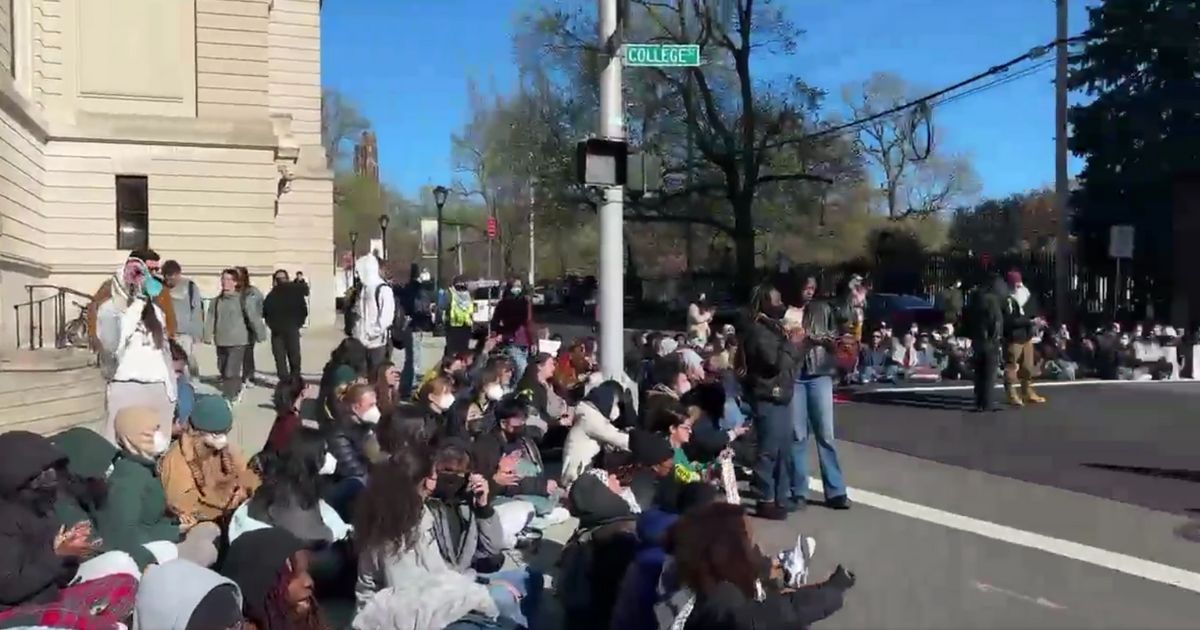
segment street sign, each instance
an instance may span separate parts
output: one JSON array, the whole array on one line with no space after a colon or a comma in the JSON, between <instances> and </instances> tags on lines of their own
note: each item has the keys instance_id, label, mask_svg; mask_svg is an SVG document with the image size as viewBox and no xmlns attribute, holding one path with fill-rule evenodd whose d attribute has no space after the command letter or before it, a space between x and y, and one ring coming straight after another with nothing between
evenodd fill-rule
<instances>
[{"instance_id":1,"label":"street sign","mask_svg":"<svg viewBox=\"0 0 1200 630\"><path fill-rule=\"evenodd\" d=\"M1133 226L1129 225L1113 225L1110 229L1109 254L1110 258L1119 259L1128 259L1133 258L1135 230Z\"/></svg>"},{"instance_id":2,"label":"street sign","mask_svg":"<svg viewBox=\"0 0 1200 630\"><path fill-rule=\"evenodd\" d=\"M631 67L693 67L701 65L700 45L696 44L626 44L624 48L624 55L625 65Z\"/></svg>"}]
</instances>

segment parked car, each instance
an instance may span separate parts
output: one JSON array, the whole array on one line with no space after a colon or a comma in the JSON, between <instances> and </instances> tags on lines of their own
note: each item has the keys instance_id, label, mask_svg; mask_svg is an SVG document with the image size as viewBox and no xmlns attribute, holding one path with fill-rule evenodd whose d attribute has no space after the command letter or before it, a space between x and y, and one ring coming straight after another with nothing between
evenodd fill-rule
<instances>
[{"instance_id":1,"label":"parked car","mask_svg":"<svg viewBox=\"0 0 1200 630\"><path fill-rule=\"evenodd\" d=\"M868 326L876 325L880 322L888 322L897 335L915 323L923 330L929 330L941 326L944 322L944 314L940 309L936 308L932 299L923 296L881 293L873 293L868 296L865 311L865 315Z\"/></svg>"}]
</instances>

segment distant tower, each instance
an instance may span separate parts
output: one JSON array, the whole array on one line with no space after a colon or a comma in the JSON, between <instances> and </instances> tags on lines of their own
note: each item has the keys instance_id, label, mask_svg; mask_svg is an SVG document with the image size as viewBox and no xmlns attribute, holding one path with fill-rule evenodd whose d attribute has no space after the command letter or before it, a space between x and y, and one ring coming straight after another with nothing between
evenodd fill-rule
<instances>
[{"instance_id":1,"label":"distant tower","mask_svg":"<svg viewBox=\"0 0 1200 630\"><path fill-rule=\"evenodd\" d=\"M369 131L363 131L359 141L355 147L354 171L358 176L368 178L374 182L379 182L379 171L377 142L375 134Z\"/></svg>"}]
</instances>

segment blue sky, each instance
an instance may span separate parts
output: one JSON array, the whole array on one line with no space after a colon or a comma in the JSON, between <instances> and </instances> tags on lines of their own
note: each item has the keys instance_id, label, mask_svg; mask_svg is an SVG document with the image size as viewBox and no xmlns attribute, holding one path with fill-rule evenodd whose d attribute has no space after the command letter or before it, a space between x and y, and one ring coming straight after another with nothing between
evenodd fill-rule
<instances>
[{"instance_id":1,"label":"blue sky","mask_svg":"<svg viewBox=\"0 0 1200 630\"><path fill-rule=\"evenodd\" d=\"M510 38L515 15L535 0L332 0L323 9L323 81L356 101L376 127L383 179L411 196L424 184L448 183L453 177L449 139L467 119L467 78L505 92L515 81ZM1055 20L1054 0L776 0L806 32L794 57L755 64L763 76L791 72L830 92L829 106L838 106L843 84L861 81L877 70L892 72L930 91L953 83L1054 39ZM972 156L987 196L999 196L1053 182L1053 66L1036 74L950 104L936 112L940 147ZM1096 0L1070 0L1072 35L1086 27L1085 8ZM1081 166L1073 159L1072 173ZM595 0L557 0L591 3Z\"/></svg>"}]
</instances>

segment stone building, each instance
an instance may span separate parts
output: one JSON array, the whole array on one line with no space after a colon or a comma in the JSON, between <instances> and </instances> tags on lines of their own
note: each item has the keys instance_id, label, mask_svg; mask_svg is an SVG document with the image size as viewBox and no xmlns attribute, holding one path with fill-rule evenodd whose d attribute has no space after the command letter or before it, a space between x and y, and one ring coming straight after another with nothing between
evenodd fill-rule
<instances>
[{"instance_id":1,"label":"stone building","mask_svg":"<svg viewBox=\"0 0 1200 630\"><path fill-rule=\"evenodd\" d=\"M180 262L206 296L214 293L221 268L245 265L263 286L274 269L303 270L312 287L313 325L333 322L332 182L321 140L320 0L0 0L0 331L2 347L12 347L18 318L28 316L15 306L30 301L29 285L64 287L90 293L117 268L130 249L144 245ZM52 288L36 288L34 300L56 291Z\"/></svg>"}]
</instances>

